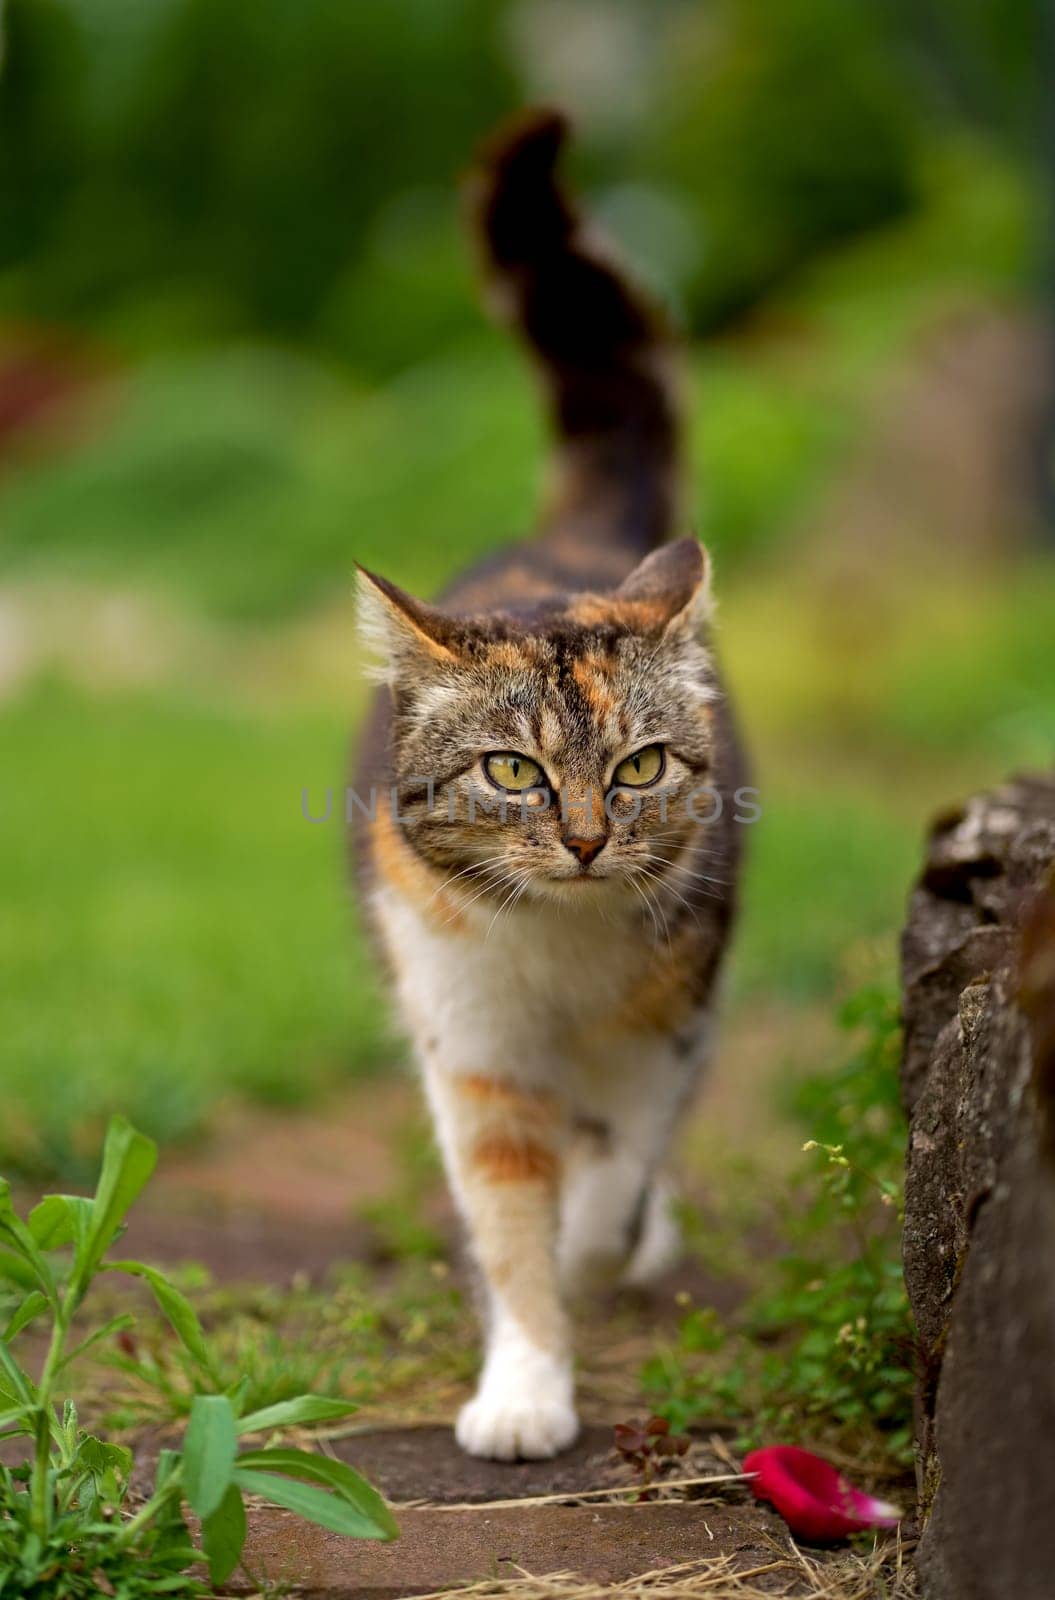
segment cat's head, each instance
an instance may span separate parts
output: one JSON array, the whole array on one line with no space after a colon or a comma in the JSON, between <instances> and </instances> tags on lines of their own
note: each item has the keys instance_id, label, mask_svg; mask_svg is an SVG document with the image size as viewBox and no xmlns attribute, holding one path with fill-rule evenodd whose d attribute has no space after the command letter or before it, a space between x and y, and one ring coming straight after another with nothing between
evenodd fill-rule
<instances>
[{"instance_id":1,"label":"cat's head","mask_svg":"<svg viewBox=\"0 0 1055 1600\"><path fill-rule=\"evenodd\" d=\"M448 877L497 900L518 893L537 899L607 898L663 877L707 810L700 796L713 772L715 675L702 636L709 611L708 562L700 544L687 538L652 552L613 593L567 596L522 614L448 615L409 596L384 579L361 572L361 613L365 634L384 659L383 676L393 696L393 758L399 802L398 824L414 851Z\"/></svg>"}]
</instances>

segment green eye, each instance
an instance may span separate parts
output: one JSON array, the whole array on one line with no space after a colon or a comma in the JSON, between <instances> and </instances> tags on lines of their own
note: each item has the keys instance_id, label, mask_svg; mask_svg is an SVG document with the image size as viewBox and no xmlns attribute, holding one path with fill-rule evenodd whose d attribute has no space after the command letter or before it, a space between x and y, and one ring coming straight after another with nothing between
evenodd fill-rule
<instances>
[{"instance_id":1,"label":"green eye","mask_svg":"<svg viewBox=\"0 0 1055 1600\"><path fill-rule=\"evenodd\" d=\"M641 787L653 783L660 777L664 769L664 751L661 745L656 744L646 747L623 760L617 767L613 775L614 786Z\"/></svg>"},{"instance_id":2,"label":"green eye","mask_svg":"<svg viewBox=\"0 0 1055 1600\"><path fill-rule=\"evenodd\" d=\"M529 758L514 752L502 752L487 756L484 761L484 769L490 779L499 787L514 792L520 792L533 787L541 787L544 783L544 775L538 764Z\"/></svg>"}]
</instances>

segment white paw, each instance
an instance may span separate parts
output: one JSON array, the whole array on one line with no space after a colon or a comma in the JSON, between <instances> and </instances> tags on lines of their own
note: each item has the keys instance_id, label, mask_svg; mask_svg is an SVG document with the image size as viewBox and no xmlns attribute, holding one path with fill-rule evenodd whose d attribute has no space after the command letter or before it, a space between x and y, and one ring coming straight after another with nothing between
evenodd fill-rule
<instances>
[{"instance_id":1,"label":"white paw","mask_svg":"<svg viewBox=\"0 0 1055 1600\"><path fill-rule=\"evenodd\" d=\"M505 1461L550 1458L570 1446L578 1435L579 1423L572 1403L561 1398L502 1398L482 1392L461 1409L455 1430L458 1443L469 1455Z\"/></svg>"}]
</instances>

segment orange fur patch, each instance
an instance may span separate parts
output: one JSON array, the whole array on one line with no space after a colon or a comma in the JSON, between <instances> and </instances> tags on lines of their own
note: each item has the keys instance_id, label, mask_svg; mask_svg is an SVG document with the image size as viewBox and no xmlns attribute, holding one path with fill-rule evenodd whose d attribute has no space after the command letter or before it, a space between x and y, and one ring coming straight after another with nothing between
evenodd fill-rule
<instances>
[{"instance_id":1,"label":"orange fur patch","mask_svg":"<svg viewBox=\"0 0 1055 1600\"><path fill-rule=\"evenodd\" d=\"M535 1112L544 1108L551 1109L555 1107L555 1097L546 1091L516 1087L503 1080L479 1074L459 1074L453 1077L454 1086L460 1092L478 1101L500 1104L505 1107L525 1107Z\"/></svg>"},{"instance_id":2,"label":"orange fur patch","mask_svg":"<svg viewBox=\"0 0 1055 1600\"><path fill-rule=\"evenodd\" d=\"M531 648L529 642L516 643L506 640L492 643L488 648L488 665L493 668L502 668L519 672L529 670L537 664L537 651Z\"/></svg>"},{"instance_id":3,"label":"orange fur patch","mask_svg":"<svg viewBox=\"0 0 1055 1600\"><path fill-rule=\"evenodd\" d=\"M639 979L632 987L617 1010L610 1016L603 1031L650 1031L667 1032L686 1018L693 1009L693 981L700 961L696 932L692 930L675 943L672 951L657 952Z\"/></svg>"},{"instance_id":4,"label":"orange fur patch","mask_svg":"<svg viewBox=\"0 0 1055 1600\"><path fill-rule=\"evenodd\" d=\"M369 828L374 861L378 875L387 884L401 893L433 921L451 931L457 931L465 925L454 897L438 888L442 878L416 854L401 835L384 798L379 801L377 816Z\"/></svg>"},{"instance_id":5,"label":"orange fur patch","mask_svg":"<svg viewBox=\"0 0 1055 1600\"><path fill-rule=\"evenodd\" d=\"M655 601L629 600L587 594L578 599L569 607L568 614L572 620L587 627L609 624L621 624L631 629L650 630L664 625L669 618L669 608Z\"/></svg>"},{"instance_id":6,"label":"orange fur patch","mask_svg":"<svg viewBox=\"0 0 1055 1600\"><path fill-rule=\"evenodd\" d=\"M555 1184L559 1170L558 1157L552 1149L534 1140L496 1133L486 1133L477 1138L473 1145L470 1159L472 1168L485 1182L497 1184L527 1182Z\"/></svg>"},{"instance_id":7,"label":"orange fur patch","mask_svg":"<svg viewBox=\"0 0 1055 1600\"><path fill-rule=\"evenodd\" d=\"M616 708L616 701L605 679L611 669L608 663L602 663L602 658L592 656L578 661L573 665L572 674L591 712L600 719L612 715Z\"/></svg>"}]
</instances>

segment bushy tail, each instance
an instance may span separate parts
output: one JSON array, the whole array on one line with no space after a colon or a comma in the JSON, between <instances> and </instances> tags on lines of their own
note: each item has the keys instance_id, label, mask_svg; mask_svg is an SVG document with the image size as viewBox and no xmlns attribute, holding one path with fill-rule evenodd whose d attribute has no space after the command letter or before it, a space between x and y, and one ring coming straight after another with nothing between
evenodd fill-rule
<instances>
[{"instance_id":1,"label":"bushy tail","mask_svg":"<svg viewBox=\"0 0 1055 1600\"><path fill-rule=\"evenodd\" d=\"M484 150L468 191L483 248L486 275L499 315L519 329L540 363L550 400L557 445L555 482L545 513L545 530L557 539L598 546L620 546L636 558L664 539L675 524L678 483L678 437L672 341L662 317L622 276L583 229L579 217L555 181L554 168L568 129L563 116L536 110L499 131Z\"/></svg>"}]
</instances>

